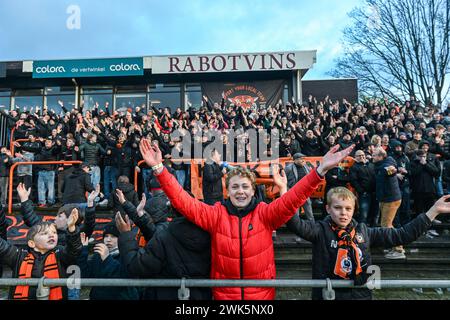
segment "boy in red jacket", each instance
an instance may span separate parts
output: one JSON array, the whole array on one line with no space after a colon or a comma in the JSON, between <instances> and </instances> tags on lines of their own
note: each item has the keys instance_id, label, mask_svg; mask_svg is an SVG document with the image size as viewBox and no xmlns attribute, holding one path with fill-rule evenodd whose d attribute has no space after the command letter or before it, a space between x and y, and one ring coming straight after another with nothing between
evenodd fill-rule
<instances>
[{"instance_id":1,"label":"boy in red jacket","mask_svg":"<svg viewBox=\"0 0 450 320\"><path fill-rule=\"evenodd\" d=\"M324 157L320 166L302 179L290 190L278 199L269 204L262 202L257 202L255 197L256 179L252 172L238 167L229 173L226 182L229 198L223 203L216 203L213 207L191 198L187 192L179 185L177 181L162 165L162 155L157 145L151 146L149 141L145 139L140 142L140 150L144 160L153 170L162 188L170 200L175 209L191 221L210 233L212 257L211 266L211 279L274 279L276 275L272 235L272 231L276 229L289 220L311 195L323 179L326 172L337 165L352 151L353 146L337 153L338 146L331 149ZM214 299L252 300L275 299L275 288L234 288L213 288ZM286 178L274 170L274 181L278 184L285 182Z\"/></svg>"}]
</instances>

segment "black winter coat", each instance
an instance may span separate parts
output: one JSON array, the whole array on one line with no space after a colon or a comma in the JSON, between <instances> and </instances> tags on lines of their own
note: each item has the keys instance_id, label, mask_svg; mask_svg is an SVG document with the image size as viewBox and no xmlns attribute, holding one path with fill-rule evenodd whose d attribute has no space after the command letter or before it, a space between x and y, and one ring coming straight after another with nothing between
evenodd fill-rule
<instances>
[{"instance_id":1,"label":"black winter coat","mask_svg":"<svg viewBox=\"0 0 450 320\"><path fill-rule=\"evenodd\" d=\"M203 178L202 182L203 196L205 200L212 199L218 199L223 198L223 192L222 181L223 173L220 165L216 163L210 163L212 164L205 163L203 170Z\"/></svg>"},{"instance_id":2,"label":"black winter coat","mask_svg":"<svg viewBox=\"0 0 450 320\"><path fill-rule=\"evenodd\" d=\"M440 175L441 171L439 161L432 155L428 154L426 164L424 165L421 164L419 159L415 158L411 163L411 187L413 193L429 193L436 194L436 190L435 181Z\"/></svg>"},{"instance_id":3,"label":"black winter coat","mask_svg":"<svg viewBox=\"0 0 450 320\"><path fill-rule=\"evenodd\" d=\"M63 183L62 189L63 195L63 204L76 203L82 203L86 202L85 192L91 192L95 189L92 185L90 176L80 168L76 168L73 173L65 177Z\"/></svg>"},{"instance_id":4,"label":"black winter coat","mask_svg":"<svg viewBox=\"0 0 450 320\"><path fill-rule=\"evenodd\" d=\"M338 251L337 244L338 239L336 234L330 227L331 217L327 216L324 220L315 222L301 219L296 214L287 224L288 228L302 238L308 241L312 242L312 279L341 279L334 274L334 268ZM370 250L371 247L380 247L389 248L400 245L404 245L413 242L425 232L431 225L431 220L424 214L422 214L401 228L370 228L366 224L353 221L356 231L357 244L362 253L361 265L365 265L362 272L366 273L368 267L372 264ZM372 299L372 292L368 289L335 289L336 296L336 300ZM314 288L312 292L312 299L317 300L322 299L322 288Z\"/></svg>"},{"instance_id":5,"label":"black winter coat","mask_svg":"<svg viewBox=\"0 0 450 320\"><path fill-rule=\"evenodd\" d=\"M350 169L350 183L355 189L359 195L366 193L371 193L375 191L376 184L375 179L375 171L373 163L367 162L366 164L355 162Z\"/></svg>"},{"instance_id":6,"label":"black winter coat","mask_svg":"<svg viewBox=\"0 0 450 320\"><path fill-rule=\"evenodd\" d=\"M119 249L128 272L131 276L145 278L191 278L206 279L210 277L211 253L211 247L209 234L184 218L184 216L173 220L169 225L168 229L163 232L157 232L144 249L139 249L134 236L133 232L122 233L119 240ZM178 288L155 288L148 289L145 298L160 300L174 300L178 299ZM210 288L190 288L190 300L210 300L212 297Z\"/></svg>"}]
</instances>

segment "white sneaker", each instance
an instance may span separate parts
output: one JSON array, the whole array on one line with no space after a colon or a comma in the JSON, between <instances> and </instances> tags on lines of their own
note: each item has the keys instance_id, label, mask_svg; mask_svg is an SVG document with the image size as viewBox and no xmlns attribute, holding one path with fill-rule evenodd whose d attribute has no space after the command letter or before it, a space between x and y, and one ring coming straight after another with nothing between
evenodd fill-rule
<instances>
[{"instance_id":1,"label":"white sneaker","mask_svg":"<svg viewBox=\"0 0 450 320\"><path fill-rule=\"evenodd\" d=\"M405 259L406 257L406 255L402 252L397 251L393 250L385 255L385 258L390 259Z\"/></svg>"},{"instance_id":2,"label":"white sneaker","mask_svg":"<svg viewBox=\"0 0 450 320\"><path fill-rule=\"evenodd\" d=\"M438 237L439 235L439 234L436 230L430 229L427 233L435 237Z\"/></svg>"},{"instance_id":3,"label":"white sneaker","mask_svg":"<svg viewBox=\"0 0 450 320\"><path fill-rule=\"evenodd\" d=\"M425 235L426 238L430 239L434 239L436 237L432 235L427 231Z\"/></svg>"},{"instance_id":4,"label":"white sneaker","mask_svg":"<svg viewBox=\"0 0 450 320\"><path fill-rule=\"evenodd\" d=\"M106 207L108 204L108 200L106 199L102 200L104 201L99 202L99 206L104 207Z\"/></svg>"},{"instance_id":5,"label":"white sneaker","mask_svg":"<svg viewBox=\"0 0 450 320\"><path fill-rule=\"evenodd\" d=\"M443 288L436 288L434 289L435 291L438 295L443 295L444 293L442 289Z\"/></svg>"}]
</instances>

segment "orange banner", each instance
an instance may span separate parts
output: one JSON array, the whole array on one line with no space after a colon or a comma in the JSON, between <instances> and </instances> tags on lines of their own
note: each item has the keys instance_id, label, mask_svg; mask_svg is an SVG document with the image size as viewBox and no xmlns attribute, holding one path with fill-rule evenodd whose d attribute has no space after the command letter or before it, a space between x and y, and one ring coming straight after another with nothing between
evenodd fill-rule
<instances>
[{"instance_id":1,"label":"orange banner","mask_svg":"<svg viewBox=\"0 0 450 320\"><path fill-rule=\"evenodd\" d=\"M279 192L278 187L275 186L273 182L273 176L271 170L271 164L276 162L272 161L262 161L260 162L236 163L228 163L233 166L239 166L247 168L256 174L258 184L264 184L266 187L266 195L269 199L273 199L279 196ZM197 199L203 199L202 186L202 177L205 160L191 160L191 191ZM306 157L305 159L306 165L312 169L316 168L320 163L322 157ZM318 187L311 197L312 198L323 198L325 187L325 180ZM339 165L343 168L350 168L354 162L354 158L348 157ZM292 158L280 158L276 161L284 168L289 164L293 163ZM225 186L225 176L223 182L224 197L226 198L227 194Z\"/></svg>"}]
</instances>

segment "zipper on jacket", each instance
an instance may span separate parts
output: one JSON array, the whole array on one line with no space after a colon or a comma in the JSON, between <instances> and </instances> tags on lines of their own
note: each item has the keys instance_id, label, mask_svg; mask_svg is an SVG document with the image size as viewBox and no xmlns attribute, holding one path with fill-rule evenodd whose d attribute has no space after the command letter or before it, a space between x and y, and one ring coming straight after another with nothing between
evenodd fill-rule
<instances>
[{"instance_id":1,"label":"zipper on jacket","mask_svg":"<svg viewBox=\"0 0 450 320\"><path fill-rule=\"evenodd\" d=\"M239 217L239 233L240 251L240 279L243 279L243 254L242 235L242 219L243 218ZM241 299L244 300L244 287L241 287Z\"/></svg>"}]
</instances>

